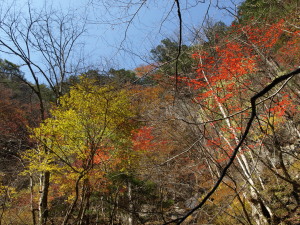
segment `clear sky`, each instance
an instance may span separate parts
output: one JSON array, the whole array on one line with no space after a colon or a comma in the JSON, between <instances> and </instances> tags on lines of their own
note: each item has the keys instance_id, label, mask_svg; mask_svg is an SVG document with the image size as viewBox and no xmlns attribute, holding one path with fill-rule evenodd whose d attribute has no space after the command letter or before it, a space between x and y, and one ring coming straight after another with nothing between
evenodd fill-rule
<instances>
[{"instance_id":1,"label":"clear sky","mask_svg":"<svg viewBox=\"0 0 300 225\"><path fill-rule=\"evenodd\" d=\"M83 21L86 18L86 32L79 40L83 47L83 52L85 64L100 68L110 67L132 69L142 64L149 62L150 50L159 44L162 39L169 37L176 40L179 28L179 22L177 14L177 9L174 0L149 0L145 1L141 0L73 0L47 0L46 6L65 11L69 10L76 14L76 19ZM204 18L207 12L212 21L222 21L229 25L233 19L227 11L234 11L236 5L242 0L214 0L208 1L202 0L180 0L183 24L183 43L189 43L192 39L192 31L201 27ZM30 0L32 7L40 8L44 6L43 0ZM27 0L15 0L17 5L16 8L26 8ZM4 0L2 4L11 4L13 0ZM216 8L217 3L220 8L228 7L222 10ZM131 5L126 3L131 1ZM142 5L141 6L141 2L146 2ZM0 57L4 58L3 53Z\"/></svg>"}]
</instances>

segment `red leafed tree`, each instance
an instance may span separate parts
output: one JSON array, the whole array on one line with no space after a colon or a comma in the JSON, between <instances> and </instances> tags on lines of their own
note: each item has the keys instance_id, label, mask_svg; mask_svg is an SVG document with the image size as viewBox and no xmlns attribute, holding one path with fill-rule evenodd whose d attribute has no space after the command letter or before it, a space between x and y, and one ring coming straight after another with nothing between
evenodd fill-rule
<instances>
[{"instance_id":1,"label":"red leafed tree","mask_svg":"<svg viewBox=\"0 0 300 225\"><path fill-rule=\"evenodd\" d=\"M137 129L136 129L131 132L132 136L132 150L131 157L135 162L135 167L139 165L142 166L153 164L153 160L155 160L155 162L166 153L167 149L168 141L164 140L161 139L163 138L158 137L153 126L143 126Z\"/></svg>"},{"instance_id":2,"label":"red leafed tree","mask_svg":"<svg viewBox=\"0 0 300 225\"><path fill-rule=\"evenodd\" d=\"M139 129L132 132L133 136L132 138L133 140L133 150L136 151L141 151L145 152L149 151L153 151L159 143L155 143L154 138L155 138L152 133L153 128L144 126L144 127L139 128Z\"/></svg>"},{"instance_id":3,"label":"red leafed tree","mask_svg":"<svg viewBox=\"0 0 300 225\"><path fill-rule=\"evenodd\" d=\"M182 77L179 79L193 89L195 94L193 101L199 108L199 115L198 122L205 125L202 131L206 140L203 144L209 153L207 163L211 171L216 170L211 174L218 174L221 167L227 162L239 140L249 116L249 101L252 96L280 73L294 66L295 55L299 54L299 32L289 29L282 20L276 23L264 26L254 24L243 26L232 26L230 34L216 45L209 48L203 47L192 55L198 63L195 78ZM257 171L257 164L261 162L272 164L272 157L277 158L281 155L271 156L268 162L260 156L266 137L277 141L274 125L278 125L287 120L287 116L292 116L295 111L295 101L288 95L278 91L269 96L257 106L259 111L255 126L245 145L240 149L236 159L236 167L241 179L249 185L247 197L250 202L252 214L258 224L270 221L276 222L280 216L274 209L272 203L263 198L262 194L266 189L262 181L263 170ZM290 176L283 164L278 165L286 174L282 175L285 179ZM292 47L294 55L290 57L283 57ZM264 148L263 156L268 156L267 148ZM293 178L287 182L293 186ZM251 175L256 171L255 176Z\"/></svg>"},{"instance_id":4,"label":"red leafed tree","mask_svg":"<svg viewBox=\"0 0 300 225\"><path fill-rule=\"evenodd\" d=\"M18 99L14 99L13 93L11 89L1 85L0 88L0 93L1 97L0 102L0 124L1 142L0 144L2 148L1 154L17 155L20 150L24 150L28 148L29 140L29 133L27 128L30 124L31 120L31 114L34 114L34 110L35 108L34 104L30 105L25 103L20 102Z\"/></svg>"}]
</instances>

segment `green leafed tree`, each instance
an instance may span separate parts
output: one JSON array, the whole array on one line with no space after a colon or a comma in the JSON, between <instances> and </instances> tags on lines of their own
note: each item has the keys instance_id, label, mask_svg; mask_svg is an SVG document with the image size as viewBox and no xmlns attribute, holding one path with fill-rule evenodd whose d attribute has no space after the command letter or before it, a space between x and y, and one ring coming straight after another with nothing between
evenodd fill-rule
<instances>
[{"instance_id":1,"label":"green leafed tree","mask_svg":"<svg viewBox=\"0 0 300 225\"><path fill-rule=\"evenodd\" d=\"M263 21L276 22L281 19L296 20L300 17L297 18L297 13L299 17L299 0L283 0L285 1L279 0L246 0L240 5L239 10L239 21L242 23L248 23L252 20L257 20L261 22Z\"/></svg>"},{"instance_id":2,"label":"green leafed tree","mask_svg":"<svg viewBox=\"0 0 300 225\"><path fill-rule=\"evenodd\" d=\"M170 76L174 76L175 74L175 64L178 58L178 73L182 73L187 74L192 72L193 65L193 61L190 56L191 54L191 49L189 46L185 45L181 45L181 53L178 57L178 53L179 46L178 42L172 40L168 38L163 40L162 40L160 45L151 50L151 54L154 61L160 65L160 69L161 73L166 74Z\"/></svg>"}]
</instances>

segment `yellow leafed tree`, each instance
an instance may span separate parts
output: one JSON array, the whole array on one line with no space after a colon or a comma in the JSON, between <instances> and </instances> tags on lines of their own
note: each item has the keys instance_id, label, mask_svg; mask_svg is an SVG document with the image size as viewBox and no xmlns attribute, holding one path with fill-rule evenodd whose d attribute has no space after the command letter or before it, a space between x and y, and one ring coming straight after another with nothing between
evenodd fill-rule
<instances>
[{"instance_id":1,"label":"yellow leafed tree","mask_svg":"<svg viewBox=\"0 0 300 225\"><path fill-rule=\"evenodd\" d=\"M36 148L26 152L23 158L28 160L28 168L26 172L32 175L45 171L51 171L51 185L53 198L60 196L64 196L64 200L68 202L69 206L64 212L60 212L63 219L63 224L67 224L70 219L73 212L76 208L77 219L81 219L87 210L88 212L89 200L92 188L104 189L106 181L104 175L111 168L119 162L117 157L119 149L131 143L128 137L130 137L131 125L130 120L134 115L128 96L124 90L119 90L110 86L99 86L96 81L82 76L79 83L71 88L69 93L60 98L60 106L51 110L51 118L45 120L45 122L33 130L33 139L37 140L38 144Z\"/></svg>"}]
</instances>

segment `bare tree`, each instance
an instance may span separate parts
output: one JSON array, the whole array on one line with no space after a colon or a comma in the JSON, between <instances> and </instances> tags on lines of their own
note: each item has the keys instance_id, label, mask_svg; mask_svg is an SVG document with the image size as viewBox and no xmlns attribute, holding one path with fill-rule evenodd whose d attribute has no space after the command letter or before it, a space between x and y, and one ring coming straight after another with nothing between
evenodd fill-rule
<instances>
[{"instance_id":1,"label":"bare tree","mask_svg":"<svg viewBox=\"0 0 300 225\"><path fill-rule=\"evenodd\" d=\"M51 89L56 99L56 103L59 104L59 98L63 93L63 86L69 74L72 74L71 67L71 60L77 46L80 37L85 31L85 23L78 20L75 14L69 11L65 12L55 11L46 7L40 10L33 9L29 1L26 6L26 11L16 11L12 6L0 14L0 52L7 54L20 60L22 65L30 72L26 75L31 77L32 82L27 81L25 78L21 78L32 90L35 93L39 100L41 121L45 120L45 103L40 84L45 83ZM48 216L48 198L50 175L50 171L44 171L40 176L40 191L39 214L40 224L46 224Z\"/></svg>"}]
</instances>

